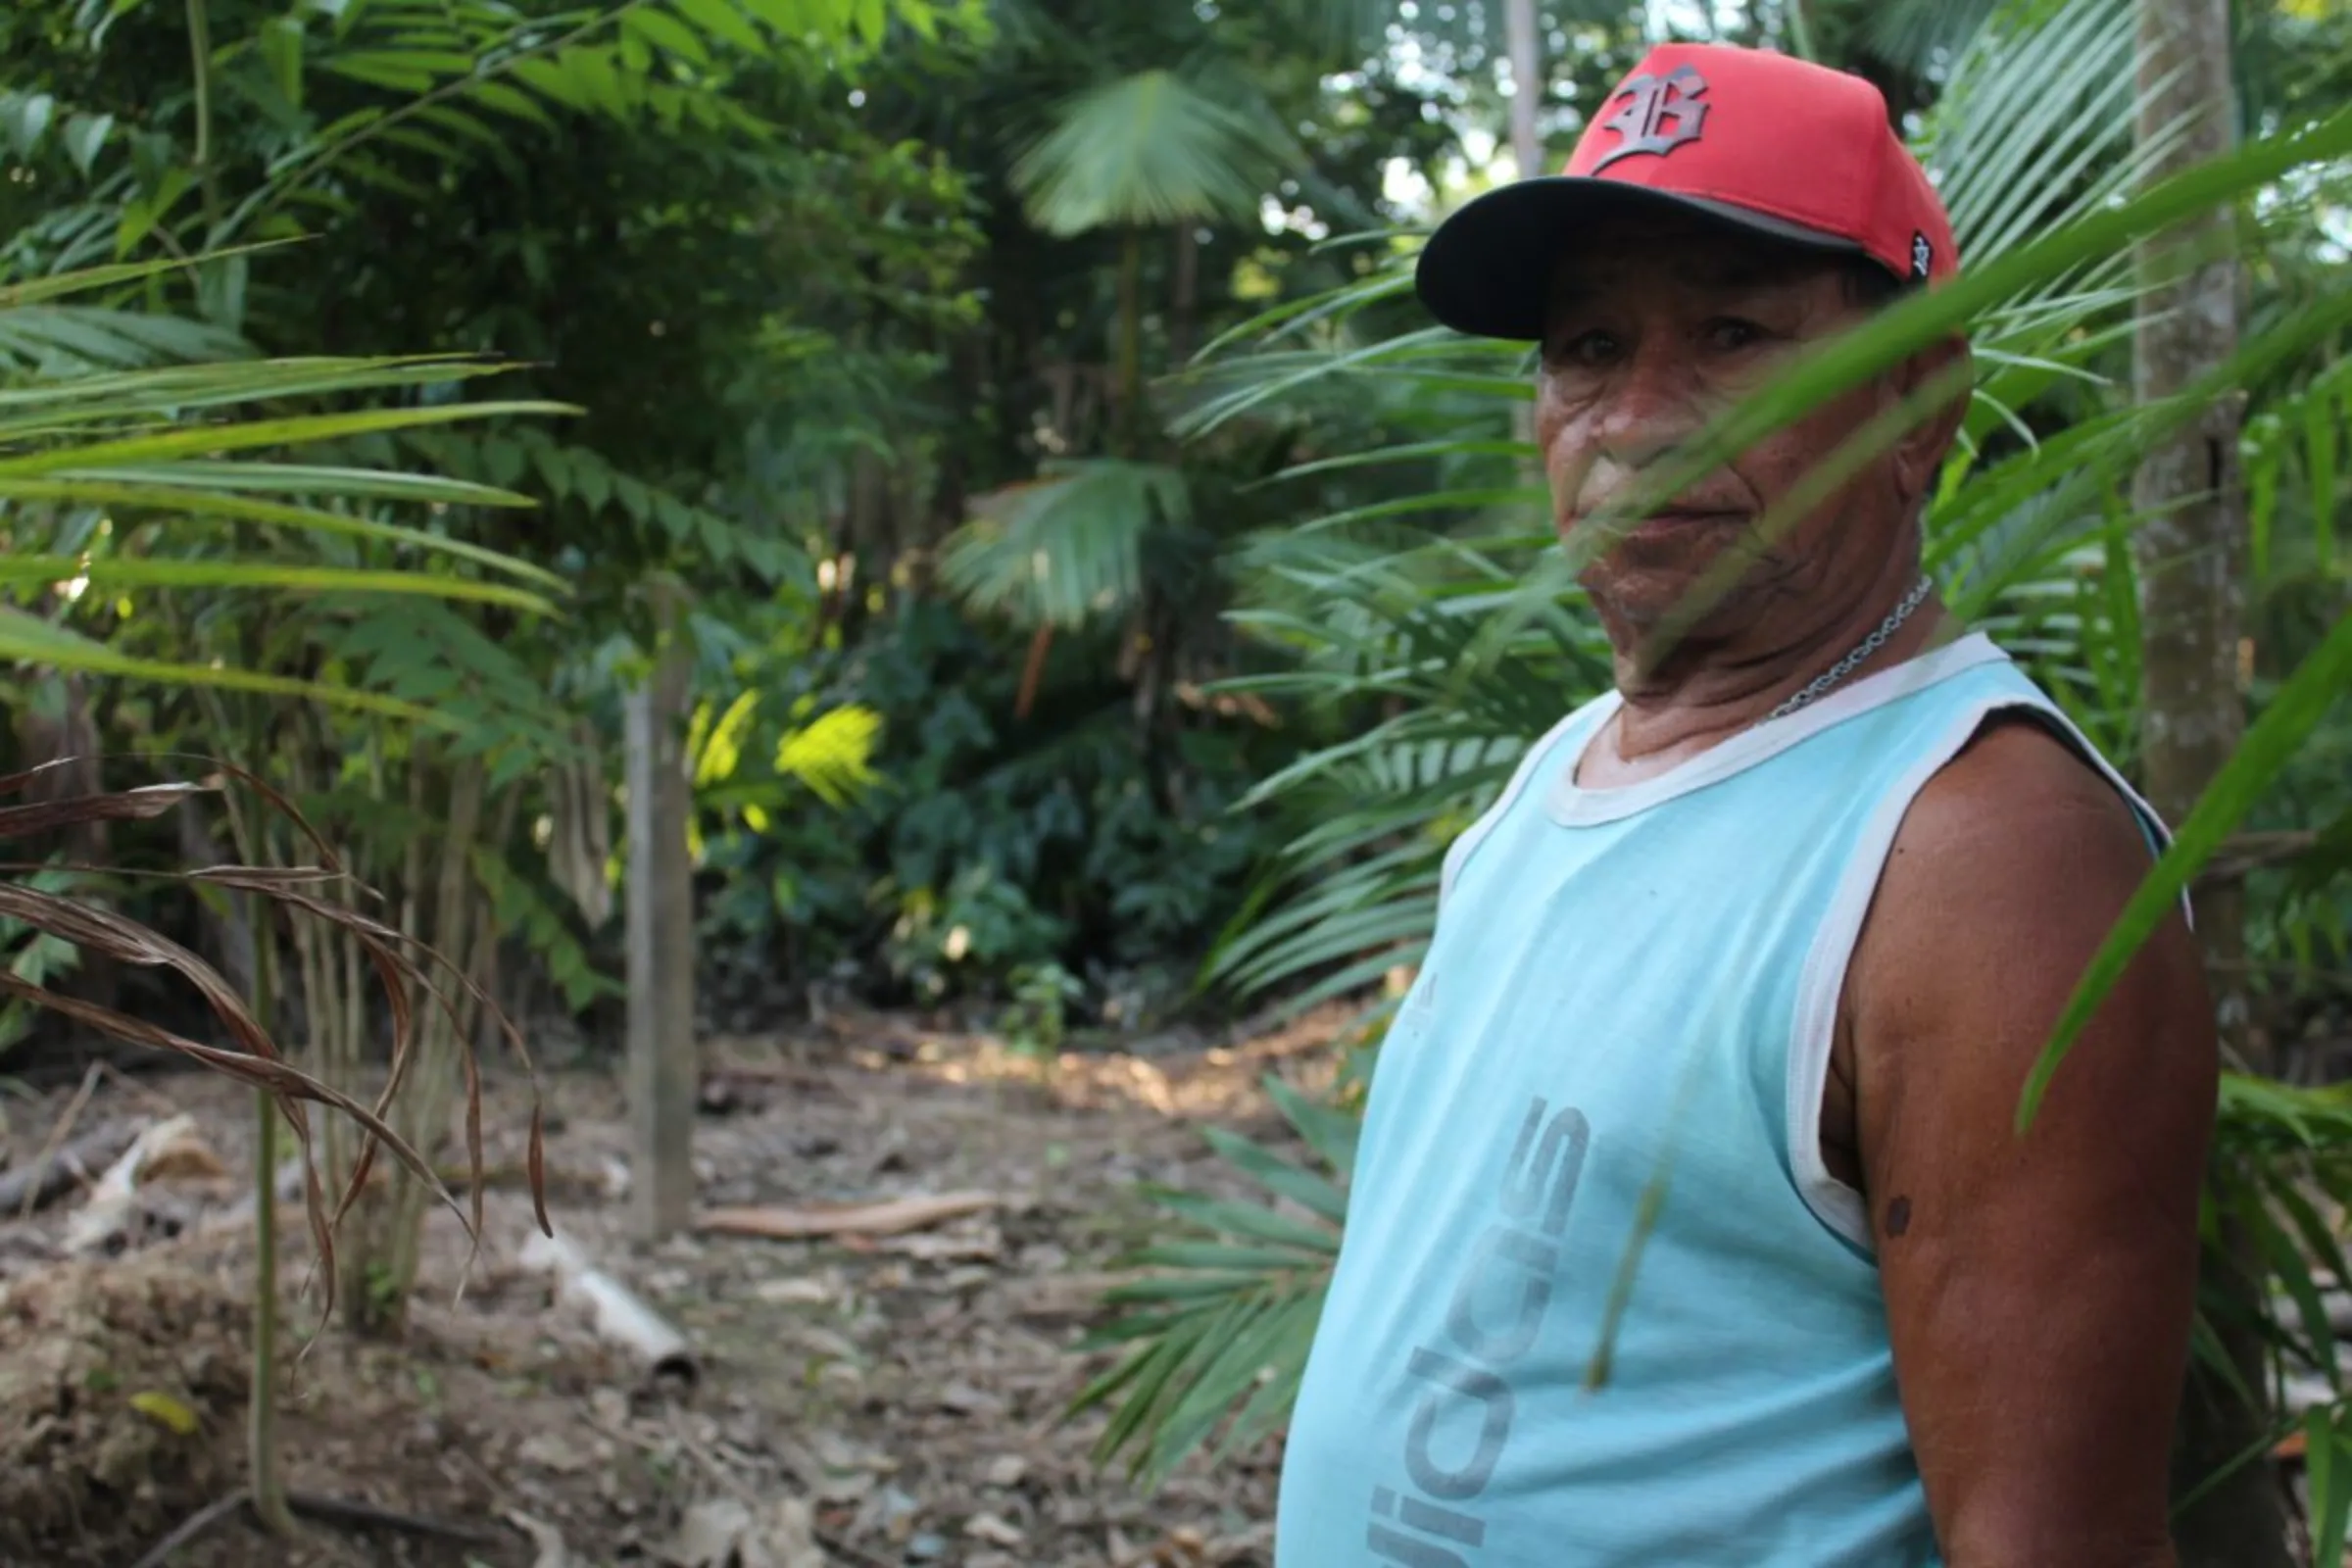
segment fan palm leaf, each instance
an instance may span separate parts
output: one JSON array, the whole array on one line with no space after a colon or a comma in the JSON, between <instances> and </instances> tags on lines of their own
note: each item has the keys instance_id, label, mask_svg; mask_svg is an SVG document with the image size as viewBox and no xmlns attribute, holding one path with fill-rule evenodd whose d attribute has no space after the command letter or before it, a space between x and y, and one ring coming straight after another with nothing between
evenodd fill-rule
<instances>
[{"instance_id":1,"label":"fan palm leaf","mask_svg":"<svg viewBox=\"0 0 2352 1568\"><path fill-rule=\"evenodd\" d=\"M1877 58L1915 74L1924 74L1944 57L1961 50L2001 4L2001 0L1872 0L1858 7L1862 44Z\"/></svg>"},{"instance_id":2,"label":"fan palm leaf","mask_svg":"<svg viewBox=\"0 0 2352 1568\"><path fill-rule=\"evenodd\" d=\"M1025 198L1032 220L1049 233L1067 236L1105 226L1155 226L1190 220L1250 218L1293 150L1278 129L1220 103L1169 70L1148 70L1097 86L1065 102L1052 126L1013 165L1012 179Z\"/></svg>"},{"instance_id":3,"label":"fan palm leaf","mask_svg":"<svg viewBox=\"0 0 2352 1568\"><path fill-rule=\"evenodd\" d=\"M975 503L975 517L947 542L938 564L942 581L975 607L1031 628L1048 625L1067 629L1118 615L1134 604L1143 589L1143 544L1151 528L1190 522L1191 499L1186 476L1173 466L1109 460L1093 460L1049 466L1037 480L1004 488Z\"/></svg>"}]
</instances>

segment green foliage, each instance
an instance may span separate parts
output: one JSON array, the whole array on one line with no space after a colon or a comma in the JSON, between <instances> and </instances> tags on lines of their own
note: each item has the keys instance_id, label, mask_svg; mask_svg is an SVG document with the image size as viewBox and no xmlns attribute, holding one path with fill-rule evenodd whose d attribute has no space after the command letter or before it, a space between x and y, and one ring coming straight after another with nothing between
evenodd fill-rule
<instances>
[{"instance_id":1,"label":"green foliage","mask_svg":"<svg viewBox=\"0 0 2352 1568\"><path fill-rule=\"evenodd\" d=\"M1118 1399L1096 1449L1102 1461L1129 1453L1131 1473L1154 1487L1224 1423L1212 1458L1244 1448L1280 1425L1294 1398L1320 1312L1346 1211L1345 1182L1353 1162L1354 1124L1270 1077L1265 1090L1322 1168L1300 1165L1222 1128L1206 1134L1219 1154L1266 1195L1252 1200L1213 1200L1154 1184L1146 1194L1166 1217L1167 1237L1123 1258L1121 1265L1150 1270L1149 1278L1112 1288L1104 1298L1113 1317L1088 1337L1088 1349L1120 1348L1115 1364L1079 1393L1069 1413Z\"/></svg>"},{"instance_id":2,"label":"green foliage","mask_svg":"<svg viewBox=\"0 0 2352 1568\"><path fill-rule=\"evenodd\" d=\"M942 999L1005 991L1016 971L1053 965L1088 981L1090 994L1104 1001L1121 975L1163 1004L1185 991L1186 966L1231 908L1267 844L1262 830L1226 809L1279 739L1226 727L1189 730L1179 737L1171 762L1182 804L1155 798L1127 703L1104 665L1099 632L1072 633L1079 650L1045 683L1030 720L1011 719L1019 657L932 598L907 598L837 651L746 666L745 683L761 683L757 711L854 712L874 734L866 764L876 782L834 816L769 806L758 820L706 828L704 869L713 886L704 927L712 949L768 956L781 944L786 972L809 980L846 968L883 997ZM774 978L775 956L745 959L749 973ZM700 796L712 808L732 798L716 785ZM766 744L747 732L746 758ZM719 704L710 733L731 709Z\"/></svg>"},{"instance_id":3,"label":"green foliage","mask_svg":"<svg viewBox=\"0 0 2352 1568\"><path fill-rule=\"evenodd\" d=\"M449 734L452 756L494 753L497 772L511 775L567 749L563 720L534 672L504 644L457 611L441 606L385 605L381 600L352 598L327 602L314 621L313 647L360 688L384 692L421 711L432 711Z\"/></svg>"},{"instance_id":4,"label":"green foliage","mask_svg":"<svg viewBox=\"0 0 2352 1568\"><path fill-rule=\"evenodd\" d=\"M743 683L723 705L714 694L697 703L684 743L698 809L739 819L753 833L766 832L776 815L812 801L832 810L845 809L885 783L872 764L882 737L883 715L854 702L820 710L815 694L806 692L779 704L757 682L790 677L770 662L781 651L770 647L766 657L733 662L729 681ZM767 758L766 769L743 766L747 755Z\"/></svg>"},{"instance_id":5,"label":"green foliage","mask_svg":"<svg viewBox=\"0 0 2352 1568\"><path fill-rule=\"evenodd\" d=\"M2352 1199L2352 1100L2343 1086L2302 1089L2231 1072L2223 1078L2216 1142L2217 1159L2206 1217L2209 1268L2200 1285L2199 1357L2209 1366L2230 1370L2214 1344L2215 1324L2239 1327L2257 1336L2288 1376L2317 1380L2326 1393L2301 1415L2285 1411L2238 1464L2262 1462L2274 1446L2300 1426L2306 1437L2310 1499L2308 1525L2315 1541L2342 1543L2352 1512L2352 1474L2342 1465L2352 1434L2352 1395L2347 1395L2343 1351L2329 1318L2327 1297L2352 1280L2336 1226L2323 1216L2322 1207L2338 1209ZM2221 1241L2222 1216L2230 1215L2252 1234L2261 1277L2249 1278ZM2208 1477L2176 1501L2176 1514L2228 1476L2227 1470ZM2245 1302L2268 1303L2249 1317Z\"/></svg>"},{"instance_id":6,"label":"green foliage","mask_svg":"<svg viewBox=\"0 0 2352 1568\"><path fill-rule=\"evenodd\" d=\"M1071 934L1068 924L1036 907L1025 890L985 862L956 867L942 887L914 886L898 895L898 913L884 946L884 957L894 977L907 984L917 999L933 1003L969 984L961 976L1032 972L1066 944Z\"/></svg>"},{"instance_id":7,"label":"green foliage","mask_svg":"<svg viewBox=\"0 0 2352 1568\"><path fill-rule=\"evenodd\" d=\"M1114 225L1155 226L1186 220L1249 219L1278 169L1298 156L1278 128L1224 105L1215 95L1165 70L1150 70L1095 87L1064 105L1057 122L1012 168L1012 178L1028 199L1031 218L1048 233L1064 236Z\"/></svg>"},{"instance_id":8,"label":"green foliage","mask_svg":"<svg viewBox=\"0 0 2352 1568\"><path fill-rule=\"evenodd\" d=\"M565 906L608 875L611 811L579 775L618 750L583 755L567 710L585 708L612 728L652 636L649 581L681 580L710 625L774 595L809 622L808 543L857 454L808 437L856 384L877 437L863 452L896 456L893 402L939 364L925 337L969 311L956 277L973 238L959 175L920 143L870 134L844 106L845 80L891 39L965 48L988 34L983 6L957 0L645 0L449 6L433 0L97 9L60 1L0 19L0 58L12 62L0 132L16 132L0 268L34 280L85 258L157 255L304 234L304 245L217 253L177 272L145 262L85 276L104 306L59 303L39 280L0 298L0 355L44 373L43 439L55 447L56 373L158 366L141 412L223 431L224 386L282 415L295 399L345 406L382 385L408 406L255 431L300 449L220 472L211 453L179 459L168 496L144 451L99 454L142 463L57 501L111 508L71 601L7 639L49 662L69 638L82 668L312 698L437 728L449 743L420 751L401 728L162 702L148 719L162 731L222 717L318 776L305 798L399 882L395 822L432 819L453 763L487 756L507 836L473 855L478 897L574 1007L611 989L594 970L602 898ZM872 788L870 716L852 707L794 713L779 700L758 705L762 761L709 784L709 817L737 834L765 812L814 817ZM235 382L172 359L239 359L290 339L317 356ZM23 548L11 575L42 592L67 549ZM518 396L495 406L462 383L496 368ZM370 385L346 373L381 363L406 378ZM518 413L576 415L564 429L517 421Z\"/></svg>"},{"instance_id":9,"label":"green foliage","mask_svg":"<svg viewBox=\"0 0 2352 1568\"><path fill-rule=\"evenodd\" d=\"M92 369L75 364L0 378L0 513L17 569L3 575L33 594L42 608L0 610L0 650L48 666L316 698L395 712L426 724L448 722L415 701L224 664L136 658L74 629L90 588L198 590L239 580L284 592L399 594L420 614L416 596L480 598L535 614L552 611L553 576L425 529L364 515L359 504L385 497L421 505L524 506L526 498L490 487L381 469L274 461L269 456L363 433L549 411L547 404L506 402L288 414L291 405L459 384L493 371L489 365L416 358L228 363L122 370ZM227 559L198 563L158 552L221 538L238 523L315 538L363 539L407 553L416 565L336 570ZM69 275L0 297L0 336L16 312L45 310L49 301L163 270L152 267ZM489 568L528 588L468 580L449 569L453 561Z\"/></svg>"},{"instance_id":10,"label":"green foliage","mask_svg":"<svg viewBox=\"0 0 2352 1568\"><path fill-rule=\"evenodd\" d=\"M950 539L939 562L940 580L979 612L1006 615L1022 626L1077 627L1091 620L1115 618L1133 609L1143 590L1146 538L1154 526L1184 527L1190 523L1192 501L1185 474L1170 466L1105 460L1044 465L1039 480L1000 492L979 503L976 519Z\"/></svg>"},{"instance_id":11,"label":"green foliage","mask_svg":"<svg viewBox=\"0 0 2352 1568\"><path fill-rule=\"evenodd\" d=\"M510 934L540 962L548 978L570 1008L581 1012L600 999L625 996L625 987L598 966L597 958L574 917L565 912L564 896L541 875L514 864L499 846L478 849L472 859L474 872L486 893L498 928Z\"/></svg>"},{"instance_id":12,"label":"green foliage","mask_svg":"<svg viewBox=\"0 0 2352 1568\"><path fill-rule=\"evenodd\" d=\"M299 233L294 208L332 206L366 190L428 200L432 169L482 158L520 172L513 138L576 116L674 133L691 129L752 142L773 141L780 132L725 90L741 74L820 49L830 65L866 56L899 24L928 35L985 22L976 0L606 0L584 5L446 5L427 0L309 0L292 8L227 2L194 11L215 42L192 96L173 96L144 115L59 110L59 90L103 88L106 66L51 71L59 80L0 97L0 130L27 160L46 154L71 164L92 200L46 214L32 244L66 242L68 263L81 264L102 240L123 257L163 229L191 249ZM154 57L169 48L162 20L133 7L66 6L46 6L74 46L93 57ZM247 187L232 208L217 194L223 175Z\"/></svg>"},{"instance_id":13,"label":"green foliage","mask_svg":"<svg viewBox=\"0 0 2352 1568\"><path fill-rule=\"evenodd\" d=\"M1085 997L1085 984L1052 959L1040 963L1017 966L1008 976L1010 1004L1000 1017L998 1028L1012 1051L1051 1062L1057 1058L1067 1039L1070 1007Z\"/></svg>"},{"instance_id":14,"label":"green foliage","mask_svg":"<svg viewBox=\"0 0 2352 1568\"><path fill-rule=\"evenodd\" d=\"M634 532L636 552L649 559L665 560L696 575L720 575L747 569L764 582L775 582L800 565L796 549L784 539L753 532L735 518L626 472L599 453L532 426L516 426L488 436L442 430L406 435L403 444L438 471L503 488L527 488L564 524L610 538L622 527Z\"/></svg>"}]
</instances>

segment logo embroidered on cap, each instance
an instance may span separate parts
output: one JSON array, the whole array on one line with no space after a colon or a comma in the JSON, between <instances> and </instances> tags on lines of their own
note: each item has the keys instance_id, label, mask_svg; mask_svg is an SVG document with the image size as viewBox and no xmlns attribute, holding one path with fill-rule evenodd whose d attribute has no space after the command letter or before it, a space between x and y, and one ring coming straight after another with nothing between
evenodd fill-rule
<instances>
[{"instance_id":1,"label":"logo embroidered on cap","mask_svg":"<svg viewBox=\"0 0 2352 1568\"><path fill-rule=\"evenodd\" d=\"M1604 128L1618 131L1624 143L1592 166L1594 173L1623 158L1639 153L1664 155L1680 145L1699 139L1709 106L1699 100L1709 84L1695 68L1684 64L1662 77L1645 73L1627 81L1618 95L1630 101L1602 123Z\"/></svg>"},{"instance_id":2,"label":"logo embroidered on cap","mask_svg":"<svg viewBox=\"0 0 2352 1568\"><path fill-rule=\"evenodd\" d=\"M1911 252L1912 274L1915 279L1925 279L1930 276L1934 255L1932 243L1923 231L1915 231Z\"/></svg>"}]
</instances>

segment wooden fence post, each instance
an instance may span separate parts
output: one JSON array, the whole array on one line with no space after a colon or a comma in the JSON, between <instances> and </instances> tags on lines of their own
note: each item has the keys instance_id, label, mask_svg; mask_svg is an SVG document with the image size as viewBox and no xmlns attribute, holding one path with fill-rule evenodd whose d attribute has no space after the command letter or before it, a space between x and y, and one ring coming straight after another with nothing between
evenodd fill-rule
<instances>
[{"instance_id":1,"label":"wooden fence post","mask_svg":"<svg viewBox=\"0 0 2352 1568\"><path fill-rule=\"evenodd\" d=\"M654 673L626 702L627 868L626 930L628 1094L633 1142L632 1225L640 1239L654 1241L678 1233L690 1223L694 1194L691 1141L698 1079L694 979L696 954L688 833L691 801L682 743L691 692L691 647L676 601L664 599L660 611L661 640Z\"/></svg>"}]
</instances>

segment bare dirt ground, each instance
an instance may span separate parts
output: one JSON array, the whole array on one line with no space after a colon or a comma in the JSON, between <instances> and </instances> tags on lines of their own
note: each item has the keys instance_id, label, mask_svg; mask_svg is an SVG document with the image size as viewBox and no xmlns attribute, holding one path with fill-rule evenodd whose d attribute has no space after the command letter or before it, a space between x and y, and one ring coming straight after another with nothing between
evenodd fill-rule
<instances>
[{"instance_id":1,"label":"bare dirt ground","mask_svg":"<svg viewBox=\"0 0 2352 1568\"><path fill-rule=\"evenodd\" d=\"M1195 1461L1149 1497L1090 1456L1103 1417L1061 1418L1070 1396L1106 1361L1078 1350L1115 1256L1150 1233L1139 1182L1242 1191L1200 1137L1205 1119L1283 1145L1286 1134L1256 1086L1266 1072L1317 1085L1337 1019L1323 1016L1275 1035L1173 1055L1066 1056L1050 1076L984 1041L865 1018L821 1038L710 1040L695 1152L701 1204L797 1203L977 1191L996 1200L982 1212L898 1236L781 1242L693 1235L642 1250L627 1240L625 1105L615 1077L580 1070L545 1083L556 1229L684 1331L700 1365L692 1386L649 1384L519 1259L533 1225L518 1189L493 1191L485 1250L458 1294L465 1237L447 1214L430 1220L426 1280L404 1345L368 1345L331 1326L284 1379L282 1451L294 1491L466 1527L465 1542L346 1519L278 1543L231 1514L171 1556L182 1568L400 1564L422 1568L728 1567L1239 1568L1268 1563L1276 1454L1270 1446L1209 1471ZM73 1198L33 1219L0 1224L0 1564L130 1568L178 1524L241 1484L251 1241L241 1226L197 1227L90 1263L53 1259ZM252 1110L245 1090L178 1075L100 1085L78 1118L190 1110L232 1171L246 1160ZM519 1161L527 1087L493 1081L484 1118L494 1167ZM295 1209L283 1276L294 1344L317 1326L317 1297L296 1298L311 1259ZM39 1148L68 1097L7 1104L13 1158Z\"/></svg>"}]
</instances>

